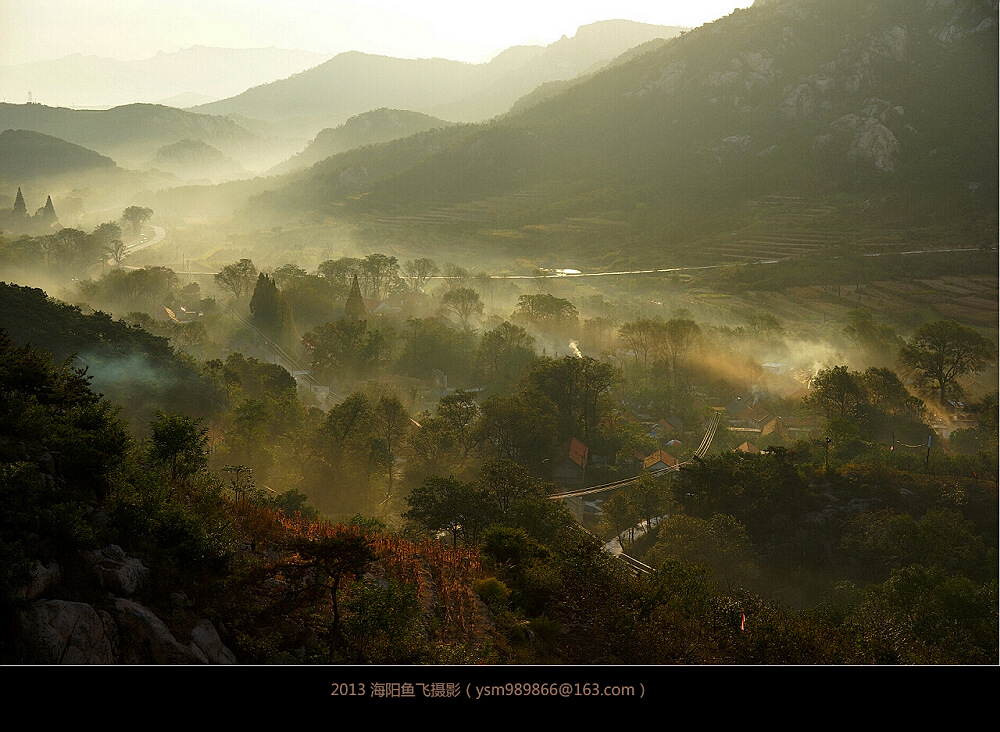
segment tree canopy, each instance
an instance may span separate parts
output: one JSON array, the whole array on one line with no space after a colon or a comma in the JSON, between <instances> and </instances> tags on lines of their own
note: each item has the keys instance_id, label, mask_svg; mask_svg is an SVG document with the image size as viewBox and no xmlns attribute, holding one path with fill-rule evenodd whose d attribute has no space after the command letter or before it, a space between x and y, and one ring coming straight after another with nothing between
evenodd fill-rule
<instances>
[{"instance_id":1,"label":"tree canopy","mask_svg":"<svg viewBox=\"0 0 1000 732\"><path fill-rule=\"evenodd\" d=\"M962 394L958 381L960 377L980 371L988 364L996 360L997 345L973 329L951 320L938 320L921 326L901 350L899 356L900 363L912 373L918 384L936 390L940 401L944 403L950 394Z\"/></svg>"},{"instance_id":2,"label":"tree canopy","mask_svg":"<svg viewBox=\"0 0 1000 732\"><path fill-rule=\"evenodd\" d=\"M134 234L138 236L142 227L153 215L153 210L147 207L129 206L123 211L122 220L132 228Z\"/></svg>"}]
</instances>

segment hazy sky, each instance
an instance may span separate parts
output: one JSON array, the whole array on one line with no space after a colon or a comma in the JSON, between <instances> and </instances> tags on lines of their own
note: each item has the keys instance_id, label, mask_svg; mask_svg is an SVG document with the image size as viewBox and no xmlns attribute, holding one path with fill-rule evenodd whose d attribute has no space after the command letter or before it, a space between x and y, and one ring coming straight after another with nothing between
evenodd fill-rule
<instances>
[{"instance_id":1,"label":"hazy sky","mask_svg":"<svg viewBox=\"0 0 1000 732\"><path fill-rule=\"evenodd\" d=\"M749 0L502 0L492 3L461 0L0 0L0 66L83 53L122 59L148 58L158 51L174 51L194 45L241 48L264 47L295 48L331 54L352 50L411 58L435 56L475 62L484 61L510 45L551 43L564 35L573 35L578 26L600 20L622 18L657 24L695 27L753 3Z\"/></svg>"}]
</instances>

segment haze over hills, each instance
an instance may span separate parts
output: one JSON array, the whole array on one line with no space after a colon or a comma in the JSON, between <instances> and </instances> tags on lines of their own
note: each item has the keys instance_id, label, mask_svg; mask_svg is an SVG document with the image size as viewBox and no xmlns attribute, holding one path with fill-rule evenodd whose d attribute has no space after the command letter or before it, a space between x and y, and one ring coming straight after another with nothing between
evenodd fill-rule
<instances>
[{"instance_id":1,"label":"haze over hills","mask_svg":"<svg viewBox=\"0 0 1000 732\"><path fill-rule=\"evenodd\" d=\"M18 184L36 178L111 169L115 167L114 161L93 151L51 136L29 131L8 129L0 133L0 177Z\"/></svg>"},{"instance_id":2,"label":"haze over hills","mask_svg":"<svg viewBox=\"0 0 1000 732\"><path fill-rule=\"evenodd\" d=\"M159 148L185 139L200 140L217 148L226 154L242 160L256 155L260 141L245 129L225 118L192 113L159 105L133 104L106 110L76 110L49 107L39 104L0 104L0 128L29 130L60 138L111 157L124 167L139 168L146 166Z\"/></svg>"},{"instance_id":3,"label":"haze over hills","mask_svg":"<svg viewBox=\"0 0 1000 732\"><path fill-rule=\"evenodd\" d=\"M75 54L56 59L9 66L0 68L0 100L10 103L25 103L30 92L35 101L51 106L99 109L135 103L167 103L172 97L180 97L173 106L192 105L237 94L250 87L283 78L323 62L328 56L306 51L271 48L249 49L234 49L193 46L173 53L160 52L148 59L125 61L91 55Z\"/></svg>"},{"instance_id":4,"label":"haze over hills","mask_svg":"<svg viewBox=\"0 0 1000 732\"><path fill-rule=\"evenodd\" d=\"M151 164L153 168L174 174L185 180L205 179L214 181L231 180L235 178L246 177L247 173L237 162L226 156L216 148L201 140L185 139L160 148Z\"/></svg>"},{"instance_id":5,"label":"haze over hills","mask_svg":"<svg viewBox=\"0 0 1000 732\"><path fill-rule=\"evenodd\" d=\"M496 227L517 226L519 237L540 246L539 229L575 217L601 217L624 223L629 236L668 243L753 219L748 203L772 196L795 196L832 206L849 220L959 227L974 240L995 238L997 211L997 5L991 2L913 4L902 0L874 4L799 1L758 4L700 28L506 119L461 133L442 131L332 158L303 173L286 187L255 200L251 208L281 217L351 211L390 222L391 216L495 198L522 197L506 219L493 213ZM397 154L407 158L404 166L392 162ZM482 225L469 213L469 226Z\"/></svg>"},{"instance_id":6,"label":"haze over hills","mask_svg":"<svg viewBox=\"0 0 1000 732\"><path fill-rule=\"evenodd\" d=\"M649 25L627 21L606 21L582 27L573 38L564 38L546 47L516 47L503 52L489 63L477 65L442 59L399 59L354 52L340 54L320 65L286 79L250 89L234 97L195 107L193 111L223 115L238 115L270 121L283 121L289 130L310 136L323 128L336 126L357 114L384 107L417 111L457 122L482 120L506 111L519 98L544 82L570 78L588 71L635 46L655 38L674 37L684 29L678 27Z\"/></svg>"},{"instance_id":7,"label":"haze over hills","mask_svg":"<svg viewBox=\"0 0 1000 732\"><path fill-rule=\"evenodd\" d=\"M268 173L272 175L290 172L307 167L339 153L363 146L386 142L429 130L451 126L446 121L416 112L382 108L354 116L338 127L321 130L305 150L271 169Z\"/></svg>"}]
</instances>

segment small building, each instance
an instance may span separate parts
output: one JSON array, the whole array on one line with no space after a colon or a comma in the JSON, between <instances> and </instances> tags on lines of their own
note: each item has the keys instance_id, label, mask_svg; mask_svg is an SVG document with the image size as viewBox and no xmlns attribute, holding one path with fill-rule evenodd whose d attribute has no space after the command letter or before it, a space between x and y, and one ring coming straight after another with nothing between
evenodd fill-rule
<instances>
[{"instance_id":1,"label":"small building","mask_svg":"<svg viewBox=\"0 0 1000 732\"><path fill-rule=\"evenodd\" d=\"M653 472L670 467L675 468L677 465L677 459L663 450L657 450L645 458L643 462L643 470Z\"/></svg>"},{"instance_id":2,"label":"small building","mask_svg":"<svg viewBox=\"0 0 1000 732\"><path fill-rule=\"evenodd\" d=\"M782 418L778 417L774 417L761 426L761 437L772 436L773 439L785 439L788 435L788 431Z\"/></svg>"},{"instance_id":3,"label":"small building","mask_svg":"<svg viewBox=\"0 0 1000 732\"><path fill-rule=\"evenodd\" d=\"M559 485L569 487L583 487L585 483L585 476L589 452L589 447L574 437L559 447L553 467L553 482Z\"/></svg>"},{"instance_id":4,"label":"small building","mask_svg":"<svg viewBox=\"0 0 1000 732\"><path fill-rule=\"evenodd\" d=\"M747 454L761 454L761 450L751 443L747 442L744 442L736 448L736 450Z\"/></svg>"},{"instance_id":5,"label":"small building","mask_svg":"<svg viewBox=\"0 0 1000 732\"><path fill-rule=\"evenodd\" d=\"M198 320L202 315L202 313L182 307L170 308L162 305L154 310L154 320L162 322L173 322L182 324L192 322Z\"/></svg>"},{"instance_id":6,"label":"small building","mask_svg":"<svg viewBox=\"0 0 1000 732\"><path fill-rule=\"evenodd\" d=\"M806 438L810 436L821 427L821 420L813 416L805 417L789 417L783 418L784 426L790 439Z\"/></svg>"}]
</instances>

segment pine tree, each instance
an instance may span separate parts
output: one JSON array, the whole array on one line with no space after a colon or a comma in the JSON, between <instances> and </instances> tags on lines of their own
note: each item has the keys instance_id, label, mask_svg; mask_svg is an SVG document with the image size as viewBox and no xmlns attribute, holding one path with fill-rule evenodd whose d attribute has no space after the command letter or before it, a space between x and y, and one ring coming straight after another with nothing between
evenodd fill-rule
<instances>
[{"instance_id":1,"label":"pine tree","mask_svg":"<svg viewBox=\"0 0 1000 732\"><path fill-rule=\"evenodd\" d=\"M295 346L297 339L291 308L284 296L278 289L273 280L264 273L260 273L249 305L252 315L252 323L266 337L286 348Z\"/></svg>"},{"instance_id":2,"label":"pine tree","mask_svg":"<svg viewBox=\"0 0 1000 732\"><path fill-rule=\"evenodd\" d=\"M277 288L273 281L264 272L259 274L249 306L252 316L251 320L254 326L266 336L273 339L280 331L280 320L278 309Z\"/></svg>"},{"instance_id":3,"label":"pine tree","mask_svg":"<svg viewBox=\"0 0 1000 732\"><path fill-rule=\"evenodd\" d=\"M14 205L13 213L16 218L27 218L27 208L20 188L18 188Z\"/></svg>"},{"instance_id":4,"label":"pine tree","mask_svg":"<svg viewBox=\"0 0 1000 732\"><path fill-rule=\"evenodd\" d=\"M357 276L355 273L353 280L351 292L346 302L344 311L345 317L348 321L357 322L365 319L366 311Z\"/></svg>"},{"instance_id":5,"label":"pine tree","mask_svg":"<svg viewBox=\"0 0 1000 732\"><path fill-rule=\"evenodd\" d=\"M38 215L42 222L48 224L54 223L58 220L52 203L51 196L48 196L45 206L39 210Z\"/></svg>"}]
</instances>

